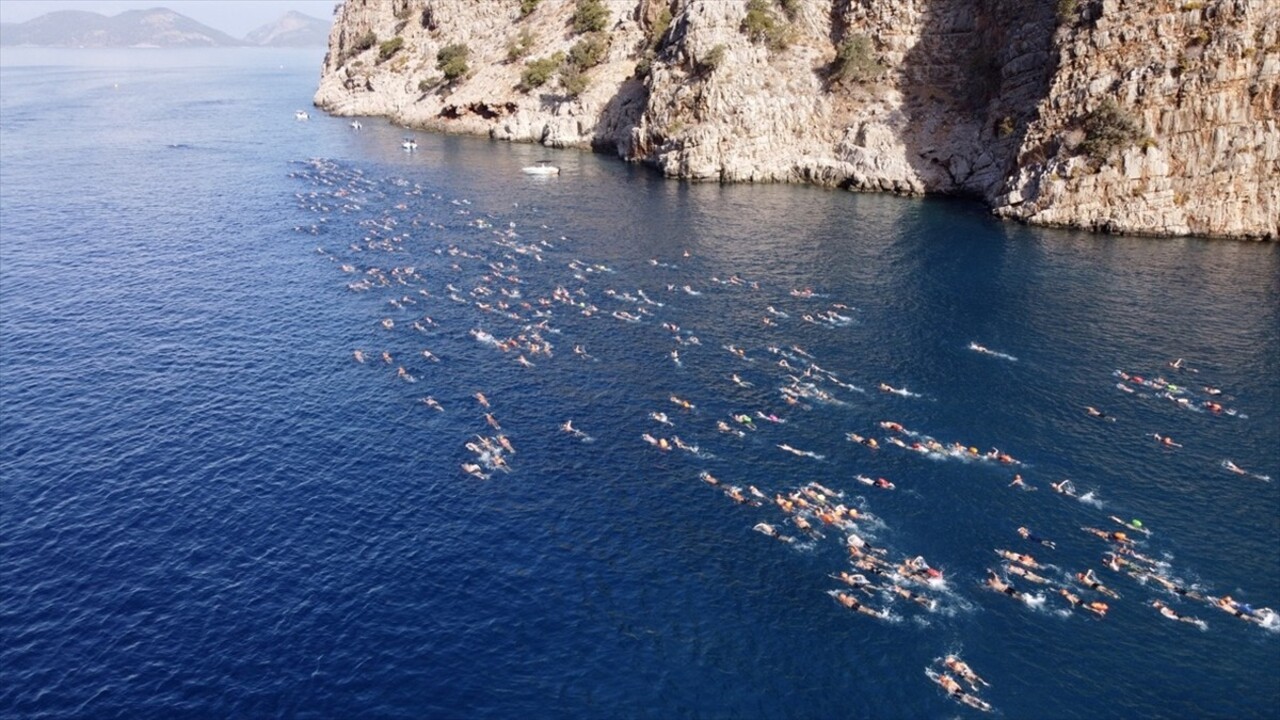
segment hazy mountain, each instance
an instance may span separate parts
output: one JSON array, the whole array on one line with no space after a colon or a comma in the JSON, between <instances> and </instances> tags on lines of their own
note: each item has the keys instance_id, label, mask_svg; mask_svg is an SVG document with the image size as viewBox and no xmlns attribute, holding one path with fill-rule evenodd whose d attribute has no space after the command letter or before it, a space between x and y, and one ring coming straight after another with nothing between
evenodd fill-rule
<instances>
[{"instance_id":1,"label":"hazy mountain","mask_svg":"<svg viewBox=\"0 0 1280 720\"><path fill-rule=\"evenodd\" d=\"M245 45L242 41L166 8L128 11L112 17L84 11L58 11L49 13L23 23L7 24L0 29L0 44L69 47L208 47Z\"/></svg>"},{"instance_id":2,"label":"hazy mountain","mask_svg":"<svg viewBox=\"0 0 1280 720\"><path fill-rule=\"evenodd\" d=\"M323 47L327 45L331 23L298 12L290 11L274 22L262 26L246 34L246 41L253 45L280 47Z\"/></svg>"}]
</instances>

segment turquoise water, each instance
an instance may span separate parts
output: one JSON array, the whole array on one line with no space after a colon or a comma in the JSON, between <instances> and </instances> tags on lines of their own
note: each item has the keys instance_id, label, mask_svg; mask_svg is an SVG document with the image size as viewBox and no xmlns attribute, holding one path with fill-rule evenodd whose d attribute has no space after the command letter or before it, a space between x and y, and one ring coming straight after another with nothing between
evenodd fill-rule
<instances>
[{"instance_id":1,"label":"turquoise water","mask_svg":"<svg viewBox=\"0 0 1280 720\"><path fill-rule=\"evenodd\" d=\"M1280 634L1101 565L1107 544L1079 529L1124 530L1107 517L1140 518L1153 535L1130 532L1161 573L1203 594L1280 608L1279 493L1280 423L1280 253L1274 244L1119 238L1001 224L971 203L859 195L800 187L687 185L598 155L414 133L368 118L359 132L309 107L320 58L300 52L6 52L0 70L0 508L0 715L20 717L513 717L922 717L974 715L929 682L939 656L957 652L991 684L977 693L1005 717L1269 717L1280 700ZM725 489L787 495L815 481L864 514L855 531L895 562L920 555L942 572L945 587L910 586L938 602L932 612L881 590L860 596L887 620L851 613L829 595L849 565L845 533L810 515L811 535L774 503L735 503ZM1021 603L981 586L999 548L1036 555L1050 586L1010 578L1030 599ZM1019 466L914 452L888 442L921 440L877 425L884 420L939 440L1010 453ZM1120 595L1104 619L1067 607L1055 589L1104 600L1071 579L1088 567ZM466 446L502 434L516 451L477 480L460 467L479 460ZM1187 386L1174 400L1113 374L1118 369ZM529 178L518 169L544 157L563 167L560 178ZM1159 616L1153 598L1206 623L1205 629ZM1223 414L1204 411L1205 385L1222 388ZM697 452L653 448L643 434L697 446ZM1057 542L1053 551L1017 537L1021 525ZM1048 484L1070 478L1086 502L1054 493ZM752 530L763 521L798 541L783 543ZM856 475L892 480L894 491L860 484ZM874 451L846 439L851 432L879 440ZM478 333L521 343L504 353ZM1162 448L1150 434L1169 435L1184 447ZM1017 472L1037 491L1008 487ZM1179 356L1198 373L1166 367Z\"/></svg>"}]
</instances>

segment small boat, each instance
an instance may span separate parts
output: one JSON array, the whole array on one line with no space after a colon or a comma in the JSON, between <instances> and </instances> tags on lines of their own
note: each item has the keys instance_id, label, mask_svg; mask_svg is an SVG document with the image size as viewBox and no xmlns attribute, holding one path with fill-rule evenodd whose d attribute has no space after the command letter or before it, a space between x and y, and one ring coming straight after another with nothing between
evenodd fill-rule
<instances>
[{"instance_id":1,"label":"small boat","mask_svg":"<svg viewBox=\"0 0 1280 720\"><path fill-rule=\"evenodd\" d=\"M305 121L309 120L309 115L306 111L302 110L296 110L294 116L296 121Z\"/></svg>"},{"instance_id":2,"label":"small boat","mask_svg":"<svg viewBox=\"0 0 1280 720\"><path fill-rule=\"evenodd\" d=\"M351 120L350 127L354 130L360 130L362 127L362 123L358 120Z\"/></svg>"},{"instance_id":3,"label":"small boat","mask_svg":"<svg viewBox=\"0 0 1280 720\"><path fill-rule=\"evenodd\" d=\"M417 149L418 145L415 139L410 137L406 137L402 142L402 147L407 151L411 152Z\"/></svg>"},{"instance_id":4,"label":"small boat","mask_svg":"<svg viewBox=\"0 0 1280 720\"><path fill-rule=\"evenodd\" d=\"M558 167L550 164L550 161L543 160L534 165L522 167L522 173L533 175L557 175L561 172Z\"/></svg>"}]
</instances>

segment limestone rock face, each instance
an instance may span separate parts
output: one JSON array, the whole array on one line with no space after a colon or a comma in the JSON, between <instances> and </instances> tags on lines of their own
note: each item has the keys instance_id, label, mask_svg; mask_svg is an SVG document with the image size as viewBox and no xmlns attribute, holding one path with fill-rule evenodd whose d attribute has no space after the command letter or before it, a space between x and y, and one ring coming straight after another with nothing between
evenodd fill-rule
<instances>
[{"instance_id":1,"label":"limestone rock face","mask_svg":"<svg viewBox=\"0 0 1280 720\"><path fill-rule=\"evenodd\" d=\"M669 176L703 180L807 182L859 190L970 195L984 199L1002 216L1031 222L1120 232L1280 238L1280 4L1272 0L773 0L598 0L607 14L598 32L582 27L582 0L347 0L337 12L315 104L338 115L384 115L403 125L563 147L589 147L655 166ZM439 52L466 48L465 72L444 68Z\"/></svg>"},{"instance_id":2,"label":"limestone rock face","mask_svg":"<svg viewBox=\"0 0 1280 720\"><path fill-rule=\"evenodd\" d=\"M1280 235L1280 5L1272 0L1246 0L1150 2L1103 0L1083 8L1059 32L1055 41L1056 73L1018 152L1018 171L994 206L997 213L1038 223L1153 234L1196 234L1277 239ZM1080 156L1074 148L1089 112L1110 100L1135 122L1143 136L1137 144L1117 148L1106 158Z\"/></svg>"}]
</instances>

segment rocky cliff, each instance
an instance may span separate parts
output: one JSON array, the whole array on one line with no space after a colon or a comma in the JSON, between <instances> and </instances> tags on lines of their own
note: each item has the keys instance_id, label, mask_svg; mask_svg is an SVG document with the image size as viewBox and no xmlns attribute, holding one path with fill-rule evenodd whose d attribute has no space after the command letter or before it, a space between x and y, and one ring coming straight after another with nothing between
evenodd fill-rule
<instances>
[{"instance_id":1,"label":"rocky cliff","mask_svg":"<svg viewBox=\"0 0 1280 720\"><path fill-rule=\"evenodd\" d=\"M406 125L561 146L589 147L655 166L670 176L708 180L809 182L860 190L971 195L986 200L999 215L1036 223L1135 233L1280 238L1280 4L1273 0L484 0L345 0L332 30L315 103L335 114L384 115Z\"/></svg>"}]
</instances>

